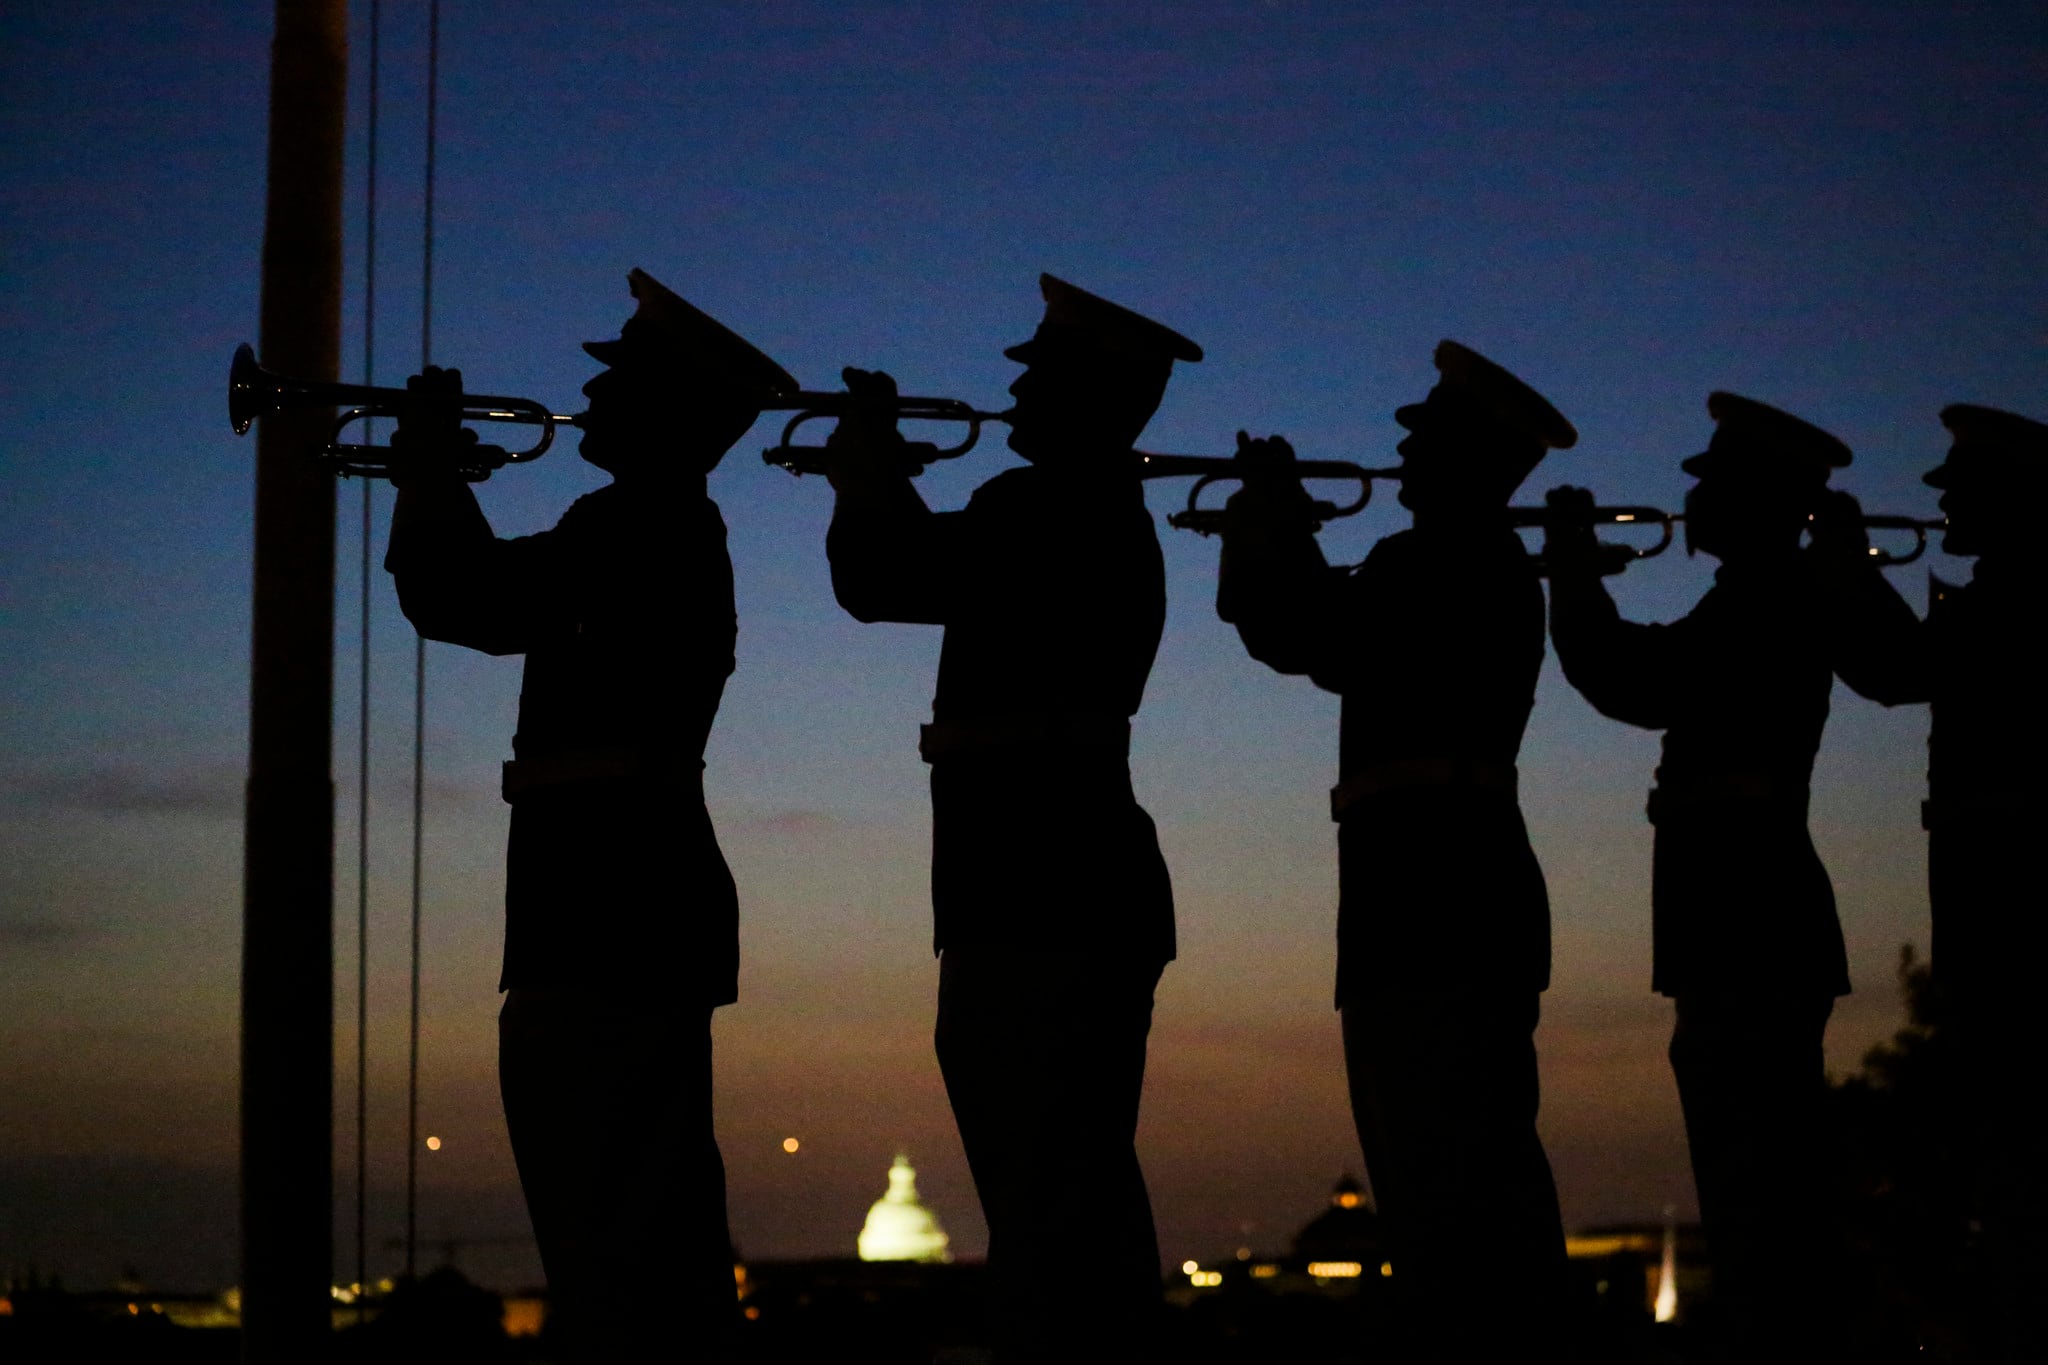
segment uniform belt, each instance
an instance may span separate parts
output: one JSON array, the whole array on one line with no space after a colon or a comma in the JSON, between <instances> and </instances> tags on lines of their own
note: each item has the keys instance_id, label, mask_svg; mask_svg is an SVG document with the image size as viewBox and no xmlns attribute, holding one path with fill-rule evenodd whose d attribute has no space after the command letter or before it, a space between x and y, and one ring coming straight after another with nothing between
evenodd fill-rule
<instances>
[{"instance_id":1,"label":"uniform belt","mask_svg":"<svg viewBox=\"0 0 2048 1365\"><path fill-rule=\"evenodd\" d=\"M1645 811L1651 824L1658 825L1674 817L1727 815L1739 813L1796 815L1802 822L1808 810L1809 788L1753 773L1726 773L1693 775L1673 781L1658 770L1657 783L1648 793Z\"/></svg>"},{"instance_id":2,"label":"uniform belt","mask_svg":"<svg viewBox=\"0 0 2048 1365\"><path fill-rule=\"evenodd\" d=\"M1080 755L1127 758L1132 726L1127 719L1060 716L1018 716L998 719L936 722L920 726L919 752L926 764L957 758L1016 754L1023 751L1039 752L1051 757Z\"/></svg>"},{"instance_id":3,"label":"uniform belt","mask_svg":"<svg viewBox=\"0 0 2048 1365\"><path fill-rule=\"evenodd\" d=\"M549 754L507 761L502 765L501 796L508 802L533 791L588 782L658 779L682 783L693 782L701 788L703 767L701 759L692 770L687 764L631 748L619 747L568 749Z\"/></svg>"},{"instance_id":4,"label":"uniform belt","mask_svg":"<svg viewBox=\"0 0 2048 1365\"><path fill-rule=\"evenodd\" d=\"M1331 819L1341 821L1363 802L1380 796L1417 789L1457 789L1503 794L1514 797L1518 790L1518 771L1514 765L1462 759L1429 758L1393 760L1371 764L1341 782L1330 790Z\"/></svg>"}]
</instances>

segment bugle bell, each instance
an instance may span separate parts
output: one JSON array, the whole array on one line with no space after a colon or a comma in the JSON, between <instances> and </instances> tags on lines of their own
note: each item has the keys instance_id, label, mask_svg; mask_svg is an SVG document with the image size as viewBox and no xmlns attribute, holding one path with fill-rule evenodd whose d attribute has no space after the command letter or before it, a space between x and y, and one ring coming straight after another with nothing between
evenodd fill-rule
<instances>
[{"instance_id":1,"label":"bugle bell","mask_svg":"<svg viewBox=\"0 0 2048 1365\"><path fill-rule=\"evenodd\" d=\"M1206 536L1222 531L1226 514L1224 508L1199 506L1200 495L1213 483L1269 477L1350 481L1358 482L1358 496L1346 503L1314 499L1308 512L1316 525L1355 514L1369 503L1374 479L1398 479L1398 469L1369 468L1344 460L1300 460L1249 463L1238 456L1198 456L1134 451L1140 479L1194 477L1184 509L1168 514L1168 525Z\"/></svg>"},{"instance_id":2,"label":"bugle bell","mask_svg":"<svg viewBox=\"0 0 2048 1365\"><path fill-rule=\"evenodd\" d=\"M325 407L347 408L334 421L329 442L318 454L319 459L340 476L389 477L393 451L384 445L342 443L335 439L351 423L376 417L394 417L417 397L402 388L291 378L266 369L257 362L252 347L244 342L234 353L229 382L229 415L236 435L245 434L256 419L286 409ZM579 416L558 414L527 398L464 394L456 396L463 422L503 422L538 426L541 434L533 444L516 452L481 443L469 449L455 471L474 483L501 466L537 460L551 445L557 426L577 426Z\"/></svg>"},{"instance_id":3,"label":"bugle bell","mask_svg":"<svg viewBox=\"0 0 2048 1365\"><path fill-rule=\"evenodd\" d=\"M898 396L885 403L844 391L832 392L801 391L774 397L764 404L764 410L793 411L777 442L763 451L763 463L784 469L797 476L827 473L832 463L826 446L797 446L792 439L800 427L812 421L843 418L866 405L880 406L893 420L966 423L965 437L950 445L906 441L902 447L907 467L905 472L914 475L936 460L956 458L976 447L984 422L1008 420L1008 412L981 411L961 400L934 397Z\"/></svg>"}]
</instances>

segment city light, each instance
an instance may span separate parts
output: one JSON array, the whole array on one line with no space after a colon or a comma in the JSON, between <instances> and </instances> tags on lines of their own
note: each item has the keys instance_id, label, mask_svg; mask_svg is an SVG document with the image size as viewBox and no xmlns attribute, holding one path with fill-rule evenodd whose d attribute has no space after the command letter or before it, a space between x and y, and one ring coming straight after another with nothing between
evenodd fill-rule
<instances>
[{"instance_id":1,"label":"city light","mask_svg":"<svg viewBox=\"0 0 2048 1365\"><path fill-rule=\"evenodd\" d=\"M1199 1263L1191 1259L1183 1262L1181 1269L1184 1274L1193 1275L1199 1270Z\"/></svg>"},{"instance_id":2,"label":"city light","mask_svg":"<svg viewBox=\"0 0 2048 1365\"><path fill-rule=\"evenodd\" d=\"M428 1136L425 1140L425 1146L430 1151L439 1151L442 1146L442 1140L437 1136Z\"/></svg>"},{"instance_id":3,"label":"city light","mask_svg":"<svg viewBox=\"0 0 2048 1365\"><path fill-rule=\"evenodd\" d=\"M794 1154L800 1149L800 1142L795 1136L784 1138L781 1144L782 1150L786 1153Z\"/></svg>"},{"instance_id":4,"label":"city light","mask_svg":"<svg viewBox=\"0 0 2048 1365\"><path fill-rule=\"evenodd\" d=\"M1319 1279L1355 1278L1361 1276L1364 1268L1361 1263L1352 1261L1332 1261L1328 1262L1310 1262L1306 1268L1309 1275Z\"/></svg>"}]
</instances>

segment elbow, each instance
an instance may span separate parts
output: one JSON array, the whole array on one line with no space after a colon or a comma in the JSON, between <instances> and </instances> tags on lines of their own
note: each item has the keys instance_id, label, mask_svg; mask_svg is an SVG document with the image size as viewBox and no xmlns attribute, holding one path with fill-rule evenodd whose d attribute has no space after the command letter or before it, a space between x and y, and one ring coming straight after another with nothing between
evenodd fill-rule
<instances>
[{"instance_id":1,"label":"elbow","mask_svg":"<svg viewBox=\"0 0 2048 1365\"><path fill-rule=\"evenodd\" d=\"M863 589L860 585L842 580L840 576L835 574L833 580L834 595L837 602L848 615L862 624L874 624L886 619L874 594Z\"/></svg>"},{"instance_id":2,"label":"elbow","mask_svg":"<svg viewBox=\"0 0 2048 1365\"><path fill-rule=\"evenodd\" d=\"M1240 624L1238 628L1239 637L1250 657L1277 672L1288 675L1300 675L1310 673L1315 663L1308 652L1297 647L1295 643L1284 635Z\"/></svg>"}]
</instances>

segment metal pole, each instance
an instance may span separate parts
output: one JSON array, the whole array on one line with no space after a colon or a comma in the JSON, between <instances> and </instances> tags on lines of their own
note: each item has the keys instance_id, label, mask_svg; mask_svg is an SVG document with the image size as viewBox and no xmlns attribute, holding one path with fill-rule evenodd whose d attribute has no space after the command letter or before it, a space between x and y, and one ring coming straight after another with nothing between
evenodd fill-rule
<instances>
[{"instance_id":1,"label":"metal pole","mask_svg":"<svg viewBox=\"0 0 2048 1365\"><path fill-rule=\"evenodd\" d=\"M241 1063L242 1360L250 1365L318 1362L331 1352L333 991L333 789L331 772L335 527L335 481L306 455L324 441L332 413L301 410L261 418L257 451L249 770L246 788ZM342 168L346 89L346 0L276 0L260 337L262 363L285 373L326 380L338 376L340 341Z\"/></svg>"}]
</instances>

